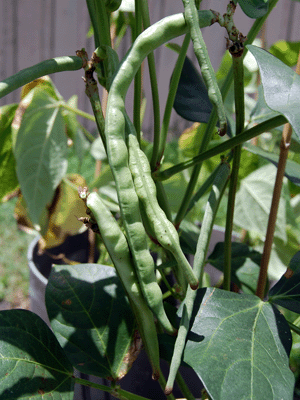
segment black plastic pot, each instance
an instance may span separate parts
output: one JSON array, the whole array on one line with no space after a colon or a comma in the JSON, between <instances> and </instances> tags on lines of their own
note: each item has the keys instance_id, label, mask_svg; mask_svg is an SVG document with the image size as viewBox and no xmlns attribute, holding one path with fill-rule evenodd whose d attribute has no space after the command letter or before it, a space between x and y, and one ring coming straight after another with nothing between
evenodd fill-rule
<instances>
[{"instance_id":1,"label":"black plastic pot","mask_svg":"<svg viewBox=\"0 0 300 400\"><path fill-rule=\"evenodd\" d=\"M45 304L45 291L52 264L64 264L64 261L54 260L50 254L58 255L62 253L70 260L82 262L87 262L88 256L88 232L82 234L69 237L64 244L47 252L48 254L38 255L38 243L39 237L35 238L30 245L28 251L28 260L30 271L30 309L37 314L50 326ZM119 383L123 389L149 399L161 400L165 400L166 398L158 382L153 381L151 367L144 351L142 351L129 372ZM115 398L104 392L83 386L75 385L75 389L74 400L110 400ZM183 377L194 396L199 398L203 387L199 379L193 370L187 367L181 367L180 371ZM100 384L109 385L109 382L104 379L85 375L77 371L76 375L84 379L88 379ZM162 360L161 367L164 374L167 377L168 369L168 363ZM182 395L177 386L175 385L173 393L176 398L182 398Z\"/></svg>"}]
</instances>

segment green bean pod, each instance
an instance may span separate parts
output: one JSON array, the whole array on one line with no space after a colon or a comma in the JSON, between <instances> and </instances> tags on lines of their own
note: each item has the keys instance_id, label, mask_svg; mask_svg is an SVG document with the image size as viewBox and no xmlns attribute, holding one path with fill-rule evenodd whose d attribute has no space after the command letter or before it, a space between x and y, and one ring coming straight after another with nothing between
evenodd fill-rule
<instances>
[{"instance_id":1,"label":"green bean pod","mask_svg":"<svg viewBox=\"0 0 300 400\"><path fill-rule=\"evenodd\" d=\"M102 201L99 195L95 191L87 196L86 205L91 210L93 217L97 223L104 244L113 262L120 279L131 302L134 306L132 307L136 317L141 336L152 366L153 372L153 377L158 378L159 372L159 351L156 328L152 314L142 294L132 262L131 256L126 238L115 219Z\"/></svg>"},{"instance_id":2,"label":"green bean pod","mask_svg":"<svg viewBox=\"0 0 300 400\"><path fill-rule=\"evenodd\" d=\"M225 110L223 103L221 94L209 56L199 25L199 18L198 11L195 4L195 0L183 0L184 7L185 11L184 15L187 23L190 29L191 37L193 43L194 51L200 66L203 78L207 88L209 99L216 108L220 123L220 127L219 132L220 136L225 135L227 130L227 122Z\"/></svg>"},{"instance_id":3,"label":"green bean pod","mask_svg":"<svg viewBox=\"0 0 300 400\"><path fill-rule=\"evenodd\" d=\"M148 248L146 235L139 209L139 201L135 189L128 163L128 152L125 140L125 108L124 99L129 86L144 58L154 49L177 36L185 33L188 29L182 13L171 17L167 17L148 28L138 37L122 62L110 88L108 99L105 125L108 159L115 180L121 214L127 239L143 294L150 308L159 317L164 311L161 292L156 280L153 260ZM215 17L211 11L199 13L202 26L208 26L213 22Z\"/></svg>"},{"instance_id":4,"label":"green bean pod","mask_svg":"<svg viewBox=\"0 0 300 400\"><path fill-rule=\"evenodd\" d=\"M135 136L130 134L128 138L129 146L129 165L133 178L136 192L146 212L148 219L156 238L160 245L172 253L178 264L185 274L186 278L192 289L197 289L199 283L191 267L183 253L180 246L178 233L171 221L169 221L164 212L158 204L156 193L156 187L152 178L150 165L146 156L139 146L139 144Z\"/></svg>"},{"instance_id":5,"label":"green bean pod","mask_svg":"<svg viewBox=\"0 0 300 400\"><path fill-rule=\"evenodd\" d=\"M214 221L222 195L226 186L230 172L229 165L223 162L214 180L212 188L206 207L198 240L194 263L194 269L201 285L202 283L205 260L208 249L211 234L213 227ZM190 328L190 323L192 315L194 303L196 296L196 292L188 289L184 303L181 321L175 344L172 358L170 366L170 370L165 390L165 394L168 395L172 392L174 381L180 365L186 342L186 338Z\"/></svg>"},{"instance_id":6,"label":"green bean pod","mask_svg":"<svg viewBox=\"0 0 300 400\"><path fill-rule=\"evenodd\" d=\"M141 248L141 252L140 256L145 258L144 260L139 259L139 267L143 267L145 269L138 269L137 272L138 280L143 294L149 307L168 334L174 335L176 331L169 321L164 309L161 290L156 280L156 278L153 259L145 243L145 249ZM109 239L111 235L111 241L116 242L113 237L116 237L115 228L111 227L111 232L106 231L106 235L108 239L102 238L109 252L113 257L114 248L109 246ZM98 209L100 209L102 203L100 197L98 196L96 201L94 192L87 197L87 206L91 209L94 215L94 210L89 205L92 201L92 205L97 202ZM122 236L122 242L124 248L126 243L127 252L129 252L127 242L123 233ZM146 237L146 235L140 227L136 225L134 226L138 228L137 232ZM98 220L103 218L98 210L96 220L99 226ZM114 218L111 215L110 221L107 225L108 229ZM127 258L126 262L131 264L130 253ZM102 204L101 212L105 215L104 207L106 207ZM116 256L114 256L113 261L117 261ZM115 249L119 253L117 246ZM125 258L125 253L121 255ZM105 218L108 218L107 213ZM141 241L140 245L144 243Z\"/></svg>"}]
</instances>

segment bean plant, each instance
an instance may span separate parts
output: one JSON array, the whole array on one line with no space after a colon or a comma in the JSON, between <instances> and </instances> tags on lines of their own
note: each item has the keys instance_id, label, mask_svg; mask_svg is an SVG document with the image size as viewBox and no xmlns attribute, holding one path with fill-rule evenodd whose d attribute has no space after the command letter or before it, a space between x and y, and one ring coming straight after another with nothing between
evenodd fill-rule
<instances>
[{"instance_id":1,"label":"bean plant","mask_svg":"<svg viewBox=\"0 0 300 400\"><path fill-rule=\"evenodd\" d=\"M46 248L58 229L51 213L59 201L70 226L61 228L70 235L88 227L101 253L97 263L53 265L46 290L45 300L51 328L37 315L27 310L0 311L0 399L72 399L75 383L102 390L119 399L146 399L140 395L122 389L122 378L127 374L143 346L151 366L153 379L158 381L166 398L174 400L173 387L176 381L185 399L293 399L299 372L298 337L300 333L299 250L299 206L300 78L291 67L296 65L299 43L276 43L267 51L252 44L278 0L230 0L223 16L216 10L203 10L199 0L183 0L182 13L168 16L151 25L147 0L134 0L135 12L122 11L121 0L86 0L96 50L91 54L80 48L74 55L50 59L21 71L0 83L1 97L23 86L20 103L2 107L0 118L2 148L0 174L2 178L1 199L20 187L19 211L23 210L30 226L39 229ZM91 104L94 116L78 110L75 97L65 101L47 76L52 73L83 69L85 90ZM163 45L178 54L161 123L154 50ZM219 23L227 37L227 45L218 72L213 69L201 30ZM74 151L80 164L90 148L102 170L92 179L66 176L68 151ZM147 57L152 93L153 124L152 143L142 136L142 126L144 109L142 65ZM174 106L179 116L196 123L177 140L167 141L171 112ZM182 364L194 371L203 384L203 391L197 392L185 382L180 371ZM254 21L249 32L239 32L234 22L236 6ZM225 223L224 241L217 243L212 253L207 253L215 221ZM121 61L116 50L126 30L131 28L132 44ZM134 85L133 119L128 115L125 105L126 94L133 81ZM108 379L111 384L104 386L78 377L73 371ZM77 115L96 122L97 136L87 131L77 120ZM219 280L213 283L205 268L208 262L219 271ZM260 73L251 71L245 59L247 52L255 58ZM201 75L186 54L191 41ZM232 241L233 229L242 228L240 242ZM169 363L169 371L165 377L161 370L161 359ZM179 36L184 36L181 47L171 42ZM177 178L181 185L169 192ZM99 93L99 85L104 88L102 99Z\"/></svg>"}]
</instances>

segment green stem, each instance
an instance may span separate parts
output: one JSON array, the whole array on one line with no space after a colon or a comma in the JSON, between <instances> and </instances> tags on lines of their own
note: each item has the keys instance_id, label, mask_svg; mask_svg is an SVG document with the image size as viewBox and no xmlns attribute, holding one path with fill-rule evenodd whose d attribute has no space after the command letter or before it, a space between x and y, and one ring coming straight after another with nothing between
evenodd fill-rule
<instances>
[{"instance_id":1,"label":"green stem","mask_svg":"<svg viewBox=\"0 0 300 400\"><path fill-rule=\"evenodd\" d=\"M87 119L91 121L95 122L95 118L94 115L90 114L76 108L72 107L65 103L61 103L61 107L76 114L77 115Z\"/></svg>"},{"instance_id":2,"label":"green stem","mask_svg":"<svg viewBox=\"0 0 300 400\"><path fill-rule=\"evenodd\" d=\"M191 159L181 163L162 171L157 171L153 173L153 178L158 181L163 181L168 179L175 174L204 161L205 160L217 155L225 152L261 134L284 124L288 121L286 119L283 115L279 115L261 123L245 131L241 134L230 139L213 148L208 150L201 154Z\"/></svg>"},{"instance_id":3,"label":"green stem","mask_svg":"<svg viewBox=\"0 0 300 400\"><path fill-rule=\"evenodd\" d=\"M227 130L227 122L225 110L221 94L210 59L206 45L203 38L201 30L199 26L199 20L198 11L194 0L183 0L185 14L184 12L185 18L190 30L191 38L193 43L194 51L200 67L203 79L208 91L208 96L211 102L214 106L218 115L220 126L220 135L223 136Z\"/></svg>"},{"instance_id":4,"label":"green stem","mask_svg":"<svg viewBox=\"0 0 300 400\"><path fill-rule=\"evenodd\" d=\"M197 191L193 197L192 198L189 204L187 209L186 214L190 211L199 200L206 192L213 183L214 180L222 164L219 164L215 170L213 171L202 185Z\"/></svg>"},{"instance_id":5,"label":"green stem","mask_svg":"<svg viewBox=\"0 0 300 400\"><path fill-rule=\"evenodd\" d=\"M94 33L95 48L98 48L100 44L99 41L99 33L96 20L96 14L95 9L94 0L86 0L88 10Z\"/></svg>"},{"instance_id":6,"label":"green stem","mask_svg":"<svg viewBox=\"0 0 300 400\"><path fill-rule=\"evenodd\" d=\"M75 383L86 386L101 390L109 393L116 398L120 399L121 400L150 400L146 398L129 392L122 389L118 386L112 387L110 387L92 382L87 380L75 377L73 377L75 381Z\"/></svg>"},{"instance_id":7,"label":"green stem","mask_svg":"<svg viewBox=\"0 0 300 400\"><path fill-rule=\"evenodd\" d=\"M138 69L134 78L134 97L133 122L135 127L137 138L140 144L141 121L140 115L141 109L141 105L142 83L142 76L141 67ZM140 7L140 0L135 0L135 20L134 41L139 36L142 31L142 17Z\"/></svg>"},{"instance_id":8,"label":"green stem","mask_svg":"<svg viewBox=\"0 0 300 400\"><path fill-rule=\"evenodd\" d=\"M92 74L86 73L85 84L86 82L86 88L85 92L87 95L90 101L95 117L95 119L99 134L102 140L104 146L106 151L105 123L105 120L103 114L98 89L96 80L93 78Z\"/></svg>"},{"instance_id":9,"label":"green stem","mask_svg":"<svg viewBox=\"0 0 300 400\"><path fill-rule=\"evenodd\" d=\"M229 165L225 163L222 163L222 167L215 179L206 207L198 241L195 256L193 268L196 275L199 280L199 287L202 287L203 274L206 256L214 221L218 208L221 199L229 176L230 170ZM171 393L176 375L181 362L182 356L185 346L187 335L190 328L190 325L195 298L196 298L197 292L188 287L187 294L185 298L181 321L173 352L167 384L165 391L166 394Z\"/></svg>"},{"instance_id":10,"label":"green stem","mask_svg":"<svg viewBox=\"0 0 300 400\"><path fill-rule=\"evenodd\" d=\"M175 225L178 226L186 214L188 205L192 197L193 192L201 169L201 162L205 160L203 160L190 165L191 166L195 165L198 163L200 163L199 167L195 167L190 180L180 207L177 215L175 219ZM251 44L256 37L261 27L269 14L272 10L276 4L278 0L271 0L269 5L269 9L267 14L263 17L256 20L252 26L248 34L245 44ZM232 83L233 79L233 70L232 66L228 73L222 86L221 91L223 101L224 101L228 93ZM211 113L206 130L204 136L210 139L212 130L216 123L217 119L217 115L216 108L214 108ZM201 143L201 147L199 150L199 158L203 151L207 148ZM249 49L244 48L243 58ZM177 171L179 172L184 169L189 167L185 167ZM170 176L178 172L172 172ZM172 168L176 171L176 166ZM178 165L183 166L183 163ZM159 171L156 175L159 176ZM167 177L161 180L168 179ZM171 169L168 170L171 172Z\"/></svg>"},{"instance_id":11,"label":"green stem","mask_svg":"<svg viewBox=\"0 0 300 400\"><path fill-rule=\"evenodd\" d=\"M183 198L178 212L175 219L174 223L176 227L180 227L179 226L182 220L186 214L189 204L193 195L194 188L195 188L202 165L202 161L194 166L191 176L189 180L188 185ZM217 114L212 112L206 128L199 150L199 154L202 154L206 149L209 143L217 122Z\"/></svg>"},{"instance_id":12,"label":"green stem","mask_svg":"<svg viewBox=\"0 0 300 400\"><path fill-rule=\"evenodd\" d=\"M152 95L153 113L154 121L154 141L155 143L155 138L159 138L160 130L160 105L158 88L156 72L155 61L153 51L148 56L148 66L149 70L150 80ZM147 29L150 25L150 19L148 5L148 0L141 0L141 3L140 3L142 15L144 29ZM154 152L155 145L153 145L153 150Z\"/></svg>"},{"instance_id":13,"label":"green stem","mask_svg":"<svg viewBox=\"0 0 300 400\"><path fill-rule=\"evenodd\" d=\"M76 56L64 56L62 57L58 57L43 61L39 63L27 68L20 71L14 75L7 78L0 82L0 98L4 97L11 92L25 85L34 80L43 76L58 72L80 70L83 66L83 61L80 57Z\"/></svg>"},{"instance_id":14,"label":"green stem","mask_svg":"<svg viewBox=\"0 0 300 400\"><path fill-rule=\"evenodd\" d=\"M98 46L95 47L99 47L101 45L106 45L110 47L111 47L110 28L109 20L110 16L108 12L106 10L105 4L105 0L94 0L95 14L95 23L97 27L98 32L98 41L97 39ZM96 39L95 42L96 44Z\"/></svg>"},{"instance_id":15,"label":"green stem","mask_svg":"<svg viewBox=\"0 0 300 400\"><path fill-rule=\"evenodd\" d=\"M182 69L185 59L187 51L190 41L190 35L188 32L185 37L177 60L174 69L172 76L168 95L163 118L162 125L159 134L154 137L153 150L151 162L150 161L152 171L156 170L159 165L164 152L170 120L172 110L181 74Z\"/></svg>"},{"instance_id":16,"label":"green stem","mask_svg":"<svg viewBox=\"0 0 300 400\"><path fill-rule=\"evenodd\" d=\"M191 392L186 384L186 383L179 371L178 370L176 377L176 381L182 393L182 394L186 400L195 400L195 398Z\"/></svg>"},{"instance_id":17,"label":"green stem","mask_svg":"<svg viewBox=\"0 0 300 400\"><path fill-rule=\"evenodd\" d=\"M299 335L300 335L300 327L299 327L288 321L287 321L290 328L290 329Z\"/></svg>"},{"instance_id":18,"label":"green stem","mask_svg":"<svg viewBox=\"0 0 300 400\"><path fill-rule=\"evenodd\" d=\"M226 219L225 238L224 268L224 276L223 289L230 291L231 275L231 247L235 201L236 192L238 179L238 175L240 164L241 153L242 145L240 144L233 149L233 159L232 172L230 182L228 198ZM236 112L236 136L241 134L244 128L245 115L244 110L244 78L243 57L232 57L234 76L235 114Z\"/></svg>"}]
</instances>

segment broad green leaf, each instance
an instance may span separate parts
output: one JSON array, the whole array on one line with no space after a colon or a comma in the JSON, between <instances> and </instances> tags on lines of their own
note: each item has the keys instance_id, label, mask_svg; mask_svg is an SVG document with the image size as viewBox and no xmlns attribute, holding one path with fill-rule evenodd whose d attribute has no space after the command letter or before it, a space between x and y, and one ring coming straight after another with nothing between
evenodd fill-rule
<instances>
[{"instance_id":1,"label":"broad green leaf","mask_svg":"<svg viewBox=\"0 0 300 400\"><path fill-rule=\"evenodd\" d=\"M69 110L64 109L63 114L66 123L67 135L73 140L75 152L81 163L87 151L91 148L91 143L87 140L81 129L81 127L77 119L77 115L73 112ZM78 96L74 95L68 100L66 104L70 107L77 109L78 107Z\"/></svg>"},{"instance_id":2,"label":"broad green leaf","mask_svg":"<svg viewBox=\"0 0 300 400\"><path fill-rule=\"evenodd\" d=\"M181 74L173 107L180 116L190 121L197 122L203 122L207 123L212 109L212 105L208 97L208 92L201 76L194 66L190 59L186 56Z\"/></svg>"},{"instance_id":3,"label":"broad green leaf","mask_svg":"<svg viewBox=\"0 0 300 400\"><path fill-rule=\"evenodd\" d=\"M262 237L264 237L266 233L266 228L271 204L276 173L276 167L271 164L269 164L260 168L249 175L241 181L240 187L236 197L236 204L234 218L234 223L244 229L258 233ZM284 196L282 194L280 201L277 219L276 223L275 236L280 238L285 241L286 239L286 201Z\"/></svg>"},{"instance_id":4,"label":"broad green leaf","mask_svg":"<svg viewBox=\"0 0 300 400\"><path fill-rule=\"evenodd\" d=\"M255 19L262 17L267 13L269 0L238 0L238 2L242 9L245 14L249 17Z\"/></svg>"},{"instance_id":5,"label":"broad green leaf","mask_svg":"<svg viewBox=\"0 0 300 400\"><path fill-rule=\"evenodd\" d=\"M281 40L276 42L270 47L269 52L279 59L287 65L291 67L295 66L297 63L298 56L300 48L300 42L291 42L289 41Z\"/></svg>"},{"instance_id":6,"label":"broad green leaf","mask_svg":"<svg viewBox=\"0 0 300 400\"><path fill-rule=\"evenodd\" d=\"M295 184L295 185L300 186L300 165L294 161L290 160L287 160L286 165L285 171L285 175L289 180ZM277 168L278 164L279 157L277 154L271 153L249 143L245 143L244 148L255 154L256 154L266 159L276 166Z\"/></svg>"},{"instance_id":7,"label":"broad green leaf","mask_svg":"<svg viewBox=\"0 0 300 400\"><path fill-rule=\"evenodd\" d=\"M0 311L0 347L1 351L0 360L0 396L1 400L14 400L18 399L31 400L41 400L46 399L53 400L69 400L73 399L74 382L72 378L73 372L73 368L59 344L53 333L42 319L32 312L25 310L15 310Z\"/></svg>"},{"instance_id":8,"label":"broad green leaf","mask_svg":"<svg viewBox=\"0 0 300 400\"><path fill-rule=\"evenodd\" d=\"M258 88L258 98L255 107L251 110L249 125L257 124L263 122L276 116L280 114L279 112L274 111L270 109L266 103L263 92L263 88L261 84Z\"/></svg>"},{"instance_id":9,"label":"broad green leaf","mask_svg":"<svg viewBox=\"0 0 300 400\"><path fill-rule=\"evenodd\" d=\"M135 321L121 283L113 267L96 264L80 264L78 265L56 266L52 269L46 291L46 305L52 328L60 344L63 348L72 364L76 369L87 374L116 379L124 376L134 360L133 349L131 345L135 327Z\"/></svg>"},{"instance_id":10,"label":"broad green leaf","mask_svg":"<svg viewBox=\"0 0 300 400\"><path fill-rule=\"evenodd\" d=\"M269 292L269 301L279 305L299 314L300 314L300 251L298 251L293 257L290 262L289 266L285 273L277 283L273 286Z\"/></svg>"},{"instance_id":11,"label":"broad green leaf","mask_svg":"<svg viewBox=\"0 0 300 400\"><path fill-rule=\"evenodd\" d=\"M300 136L300 115L299 111L300 99L300 76L278 59L266 51L253 45L247 45L248 48L254 56L259 66L264 92L265 100L269 108L284 115L292 126L299 138Z\"/></svg>"},{"instance_id":12,"label":"broad green leaf","mask_svg":"<svg viewBox=\"0 0 300 400\"><path fill-rule=\"evenodd\" d=\"M4 196L15 189L18 185L18 181L16 173L16 165L15 160L12 149L12 136L11 125L17 108L17 104L11 104L0 108L0 202Z\"/></svg>"},{"instance_id":13,"label":"broad green leaf","mask_svg":"<svg viewBox=\"0 0 300 400\"><path fill-rule=\"evenodd\" d=\"M58 103L45 92L38 88L36 88L31 91L20 104L15 117L14 123L17 133L14 150L17 167L17 173L22 193L25 199L29 212L30 217L33 223L44 228L45 222L42 221L42 216L46 208L51 202L56 188L65 174L67 167L67 141L65 130L64 121Z\"/></svg>"},{"instance_id":14,"label":"broad green leaf","mask_svg":"<svg viewBox=\"0 0 300 400\"><path fill-rule=\"evenodd\" d=\"M232 281L246 293L255 293L259 271L259 267L261 259L261 254L258 252L252 249L246 244L236 242L232 242L231 247L232 248L231 255ZM223 272L224 268L224 264L225 242L218 242L206 262Z\"/></svg>"},{"instance_id":15,"label":"broad green leaf","mask_svg":"<svg viewBox=\"0 0 300 400\"><path fill-rule=\"evenodd\" d=\"M194 318L184 352L183 361L192 367L202 381L211 398L215 400L249 399L262 400L293 399L294 377L289 367L288 355L291 347L291 336L289 328L283 316L269 304L262 301L254 295L238 294L213 288L199 289L193 312ZM183 312L181 306L179 313Z\"/></svg>"}]
</instances>

